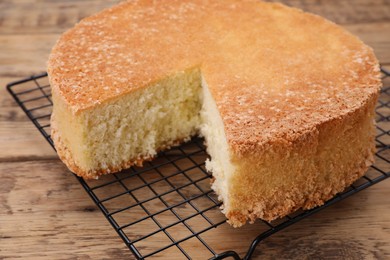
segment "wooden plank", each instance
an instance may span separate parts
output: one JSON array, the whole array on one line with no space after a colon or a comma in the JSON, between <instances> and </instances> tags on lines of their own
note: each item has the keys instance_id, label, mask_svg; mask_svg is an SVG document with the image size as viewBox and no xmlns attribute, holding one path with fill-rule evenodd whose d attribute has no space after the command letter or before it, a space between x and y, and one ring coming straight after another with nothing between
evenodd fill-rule
<instances>
[{"instance_id":1,"label":"wooden plank","mask_svg":"<svg viewBox=\"0 0 390 260\"><path fill-rule=\"evenodd\" d=\"M0 163L0 242L0 259L18 258L29 259L72 259L77 258L88 259L131 258L130 253L117 235L107 223L101 212L97 209L74 177L69 174L63 164L56 160L54 161L10 163Z\"/></svg>"},{"instance_id":2,"label":"wooden plank","mask_svg":"<svg viewBox=\"0 0 390 260\"><path fill-rule=\"evenodd\" d=\"M368 24L348 25L342 26L346 29L352 33L360 38L361 40L374 49L375 54L380 62L385 65L390 64L390 36L389 38L390 32L390 22L383 23L372 23Z\"/></svg>"},{"instance_id":3,"label":"wooden plank","mask_svg":"<svg viewBox=\"0 0 390 260\"><path fill-rule=\"evenodd\" d=\"M390 22L390 1L386 0L356 0L352 1L348 0L328 0L324 1L318 0L271 0L271 2L281 2L293 7L299 8L305 11L320 15L338 24L344 25L351 24L360 24L373 23Z\"/></svg>"},{"instance_id":4,"label":"wooden plank","mask_svg":"<svg viewBox=\"0 0 390 260\"><path fill-rule=\"evenodd\" d=\"M51 49L60 35L55 34L35 35L32 34L28 35L0 35L0 45L2 50L0 53L0 77L27 77L34 74L46 71L46 63Z\"/></svg>"},{"instance_id":5,"label":"wooden plank","mask_svg":"<svg viewBox=\"0 0 390 260\"><path fill-rule=\"evenodd\" d=\"M0 249L0 257L19 258L67 259L72 258L101 259L105 258L124 259L131 258L130 253L82 189L76 179L67 172L66 167L56 159L42 162L17 162L0 164L0 221L0 238L2 243ZM305 259L334 257L331 259L385 259L390 256L390 245L387 241L390 227L390 215L387 210L390 203L389 182L384 182L351 197L265 240L256 251L254 259ZM255 225L247 225L239 229L235 229L226 224L206 232L201 237L218 252L234 250L242 254L248 249L250 243L266 226L258 221ZM161 232L136 244L141 253L149 253L172 242ZM192 238L185 242L181 243L181 247L193 255L195 259L207 259L213 255L196 238ZM133 240L143 234L159 229L150 218L123 231ZM114 216L120 225L126 223L146 215L140 207ZM135 203L127 193L110 203L104 203L109 210ZM177 241L191 234L184 225L180 224L166 230ZM123 191L119 184L95 191L100 198L112 196ZM163 259L182 259L182 255L178 248L173 247L156 255ZM195 230L201 230L209 225L201 216L186 221L188 225ZM178 219L169 211L155 217L165 227ZM193 211L188 204L174 209L182 216L190 215ZM224 219L218 208L206 213L211 220ZM143 205L151 211L157 212L160 207L165 207L160 203L155 202ZM194 204L200 207L206 202L197 200ZM146 196L143 190L137 196ZM132 180L125 184L130 185Z\"/></svg>"},{"instance_id":6,"label":"wooden plank","mask_svg":"<svg viewBox=\"0 0 390 260\"><path fill-rule=\"evenodd\" d=\"M119 0L93 0L79 1L75 0L69 1L50 1L46 0L42 1L36 0L25 0L21 1L17 0L13 0L9 1L4 1L0 2L0 34L58 34L71 27L83 18L120 2Z\"/></svg>"},{"instance_id":7,"label":"wooden plank","mask_svg":"<svg viewBox=\"0 0 390 260\"><path fill-rule=\"evenodd\" d=\"M15 161L39 159L53 159L58 158L56 154L34 125L27 117L22 110L11 97L11 95L6 90L5 85L9 82L17 80L17 78L0 78L0 148L0 162L9 161Z\"/></svg>"},{"instance_id":8,"label":"wooden plank","mask_svg":"<svg viewBox=\"0 0 390 260\"><path fill-rule=\"evenodd\" d=\"M390 244L388 243L390 226L390 215L388 212L388 207L390 203L389 181L386 181L353 196L317 214L312 216L266 240L258 247L254 259L390 259Z\"/></svg>"},{"instance_id":9,"label":"wooden plank","mask_svg":"<svg viewBox=\"0 0 390 260\"><path fill-rule=\"evenodd\" d=\"M53 33L58 34L71 27L80 20L85 17L95 13L120 1L118 0L107 0L65 1L13 0L0 2L0 30L0 34L31 34L42 33L46 34ZM294 7L300 8L306 11L321 15L339 24L377 23L390 21L390 2L387 0L373 0L369 1L361 0L356 0L352 2L348 0L327 0L326 4L321 1L293 0L273 0L273 2L281 2Z\"/></svg>"},{"instance_id":10,"label":"wooden plank","mask_svg":"<svg viewBox=\"0 0 390 260\"><path fill-rule=\"evenodd\" d=\"M0 152L0 162L15 161L31 160L54 159L59 157L57 155L51 147L31 122L20 122L16 123L10 122L0 122L0 143L1 147Z\"/></svg>"}]
</instances>

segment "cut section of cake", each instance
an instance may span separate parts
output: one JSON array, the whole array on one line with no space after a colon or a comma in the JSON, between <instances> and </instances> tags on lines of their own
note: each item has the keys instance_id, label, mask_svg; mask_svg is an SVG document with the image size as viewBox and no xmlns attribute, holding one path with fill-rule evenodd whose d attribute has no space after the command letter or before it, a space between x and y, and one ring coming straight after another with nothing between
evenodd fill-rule
<instances>
[{"instance_id":1,"label":"cut section of cake","mask_svg":"<svg viewBox=\"0 0 390 260\"><path fill-rule=\"evenodd\" d=\"M160 151L188 140L198 134L204 137L210 159L205 166L214 176L212 187L223 202L223 211L232 225L236 227L259 218L270 221L301 208L308 209L322 204L363 175L372 162L375 149L374 136L374 109L381 85L378 63L372 50L357 38L338 26L318 16L279 4L250 0L239 1L185 0L170 1L168 5L162 1L126 1L87 18L62 35L52 50L48 64L48 71L53 96L52 137L60 159L76 174L87 179L118 171L151 159Z\"/></svg>"},{"instance_id":2,"label":"cut section of cake","mask_svg":"<svg viewBox=\"0 0 390 260\"><path fill-rule=\"evenodd\" d=\"M153 158L159 151L187 140L196 133L201 121L200 116L201 103L199 98L201 93L199 73L199 69L191 68L185 71L179 71L160 80L152 83L147 87L135 91L128 95L123 95L119 98L114 98L107 102L97 103L95 108L74 114L54 88L52 93L54 106L51 118L53 138L58 153L72 171L85 178L95 178L102 174L115 172L135 164L142 165L142 161ZM83 88L82 83L78 86L72 88ZM98 90L104 96L104 86L102 90Z\"/></svg>"}]
</instances>

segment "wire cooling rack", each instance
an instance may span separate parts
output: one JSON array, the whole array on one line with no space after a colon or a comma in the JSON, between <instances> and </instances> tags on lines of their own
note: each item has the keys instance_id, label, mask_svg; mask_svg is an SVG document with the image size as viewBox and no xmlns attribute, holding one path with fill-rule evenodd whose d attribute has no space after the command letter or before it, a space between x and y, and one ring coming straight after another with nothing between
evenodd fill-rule
<instances>
[{"instance_id":1,"label":"wire cooling rack","mask_svg":"<svg viewBox=\"0 0 390 260\"><path fill-rule=\"evenodd\" d=\"M377 146L376 161L366 174L346 190L322 206L308 211L300 211L271 223L259 220L254 225L247 225L239 229L234 229L225 223L225 219L219 209L220 204L210 187L210 174L205 170L204 162L207 157L202 139L196 138L180 146L159 154L157 158L141 167L133 167L122 172L105 176L99 180L87 181L77 177L78 180L137 259L143 259L154 256L163 256L171 258L221 259L229 257L236 259L250 259L258 243L273 234L355 193L390 177L390 73L382 68L383 80L384 84L376 110L377 130L376 142ZM50 88L46 73L6 85L7 89L19 105L54 149L53 143L50 137L50 118L52 107ZM248 241L247 248L234 248L238 241ZM221 238L231 238L222 242ZM236 241L229 244L228 240Z\"/></svg>"}]
</instances>

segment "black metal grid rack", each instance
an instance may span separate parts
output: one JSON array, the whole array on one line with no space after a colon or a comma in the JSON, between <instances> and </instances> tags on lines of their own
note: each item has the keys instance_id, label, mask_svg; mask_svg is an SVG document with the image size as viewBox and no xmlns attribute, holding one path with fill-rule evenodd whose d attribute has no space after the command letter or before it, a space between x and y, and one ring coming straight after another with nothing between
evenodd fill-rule
<instances>
[{"instance_id":1,"label":"black metal grid rack","mask_svg":"<svg viewBox=\"0 0 390 260\"><path fill-rule=\"evenodd\" d=\"M210 188L210 174L205 170L204 163L207 156L201 139L195 138L181 146L159 154L157 158L141 167L136 167L92 181L86 181L77 176L78 180L137 259L142 259L163 254L170 257L222 259L228 257L249 259L260 241L297 222L355 193L390 177L390 73L382 68L384 86L376 109L377 115L377 145L376 162L365 175L345 191L323 205L308 211L300 211L272 223L258 221L253 225L247 225L239 229L234 229L225 223L225 219L219 209L220 203ZM6 85L9 92L54 149L50 134L50 119L52 104L50 89L46 73ZM249 241L245 249L226 248L220 237L233 237L239 241Z\"/></svg>"}]
</instances>

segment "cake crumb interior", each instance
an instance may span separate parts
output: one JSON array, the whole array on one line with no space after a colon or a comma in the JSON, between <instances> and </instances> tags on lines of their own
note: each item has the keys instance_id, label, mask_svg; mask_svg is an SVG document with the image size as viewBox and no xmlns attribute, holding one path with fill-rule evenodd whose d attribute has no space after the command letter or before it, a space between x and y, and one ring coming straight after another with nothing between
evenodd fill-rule
<instances>
[{"instance_id":1,"label":"cake crumb interior","mask_svg":"<svg viewBox=\"0 0 390 260\"><path fill-rule=\"evenodd\" d=\"M114 170L118 170L154 157L158 151L188 140L192 136L199 134L204 137L207 145L207 151L211 158L206 161L206 169L213 173L214 179L212 187L223 201L228 205L228 180L234 171L234 167L230 162L229 150L225 134L223 122L206 82L202 75L199 67L194 67L174 74L151 84L147 88L143 88L121 98L108 101L93 110L87 110L78 116L78 124L85 126L78 135L74 135L74 127L62 125L62 139L70 148L74 137L81 138L80 142L84 145L71 148L74 158L80 159L76 164L89 171L89 175L96 177L99 170L103 169L108 173ZM61 117L65 111L58 106L54 113Z\"/></svg>"},{"instance_id":2,"label":"cake crumb interior","mask_svg":"<svg viewBox=\"0 0 390 260\"><path fill-rule=\"evenodd\" d=\"M158 151L186 140L196 134L201 120L200 116L201 104L200 93L201 89L199 69L194 68L176 73L137 91L119 99L110 101L96 109L85 113L84 121L88 132L85 142L88 151L87 158L88 163L87 168L92 169L106 169L133 160L137 160L154 157Z\"/></svg>"}]
</instances>

